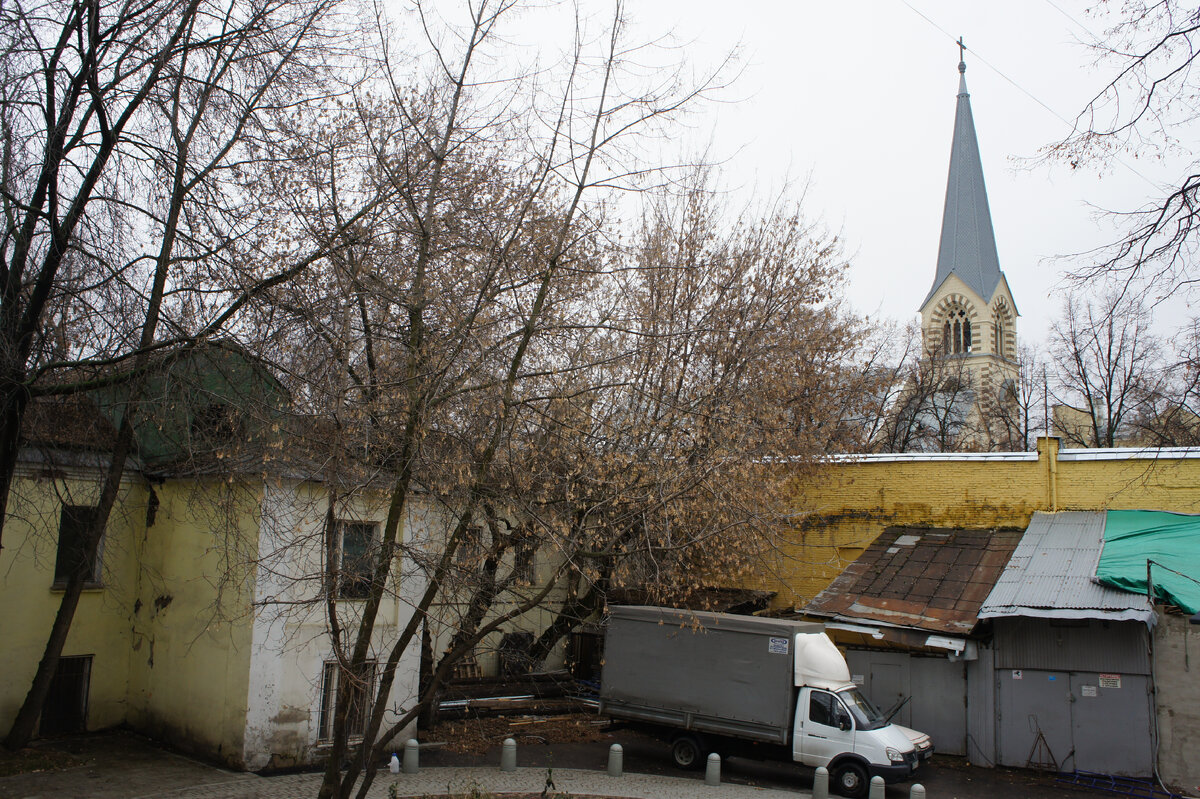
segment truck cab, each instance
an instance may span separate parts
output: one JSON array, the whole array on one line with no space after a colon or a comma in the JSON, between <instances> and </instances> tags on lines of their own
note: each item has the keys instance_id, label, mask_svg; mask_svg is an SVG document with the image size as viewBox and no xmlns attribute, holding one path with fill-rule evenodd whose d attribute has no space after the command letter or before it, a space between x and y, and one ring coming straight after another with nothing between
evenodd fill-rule
<instances>
[{"instance_id":1,"label":"truck cab","mask_svg":"<svg viewBox=\"0 0 1200 799\"><path fill-rule=\"evenodd\" d=\"M798 691L793 736L793 761L812 767L824 766L830 770L831 788L846 796L865 795L871 777L880 776L887 782L903 780L915 771L919 762L913 743L898 727L889 723L853 684L848 683L837 689L804 687Z\"/></svg>"}]
</instances>

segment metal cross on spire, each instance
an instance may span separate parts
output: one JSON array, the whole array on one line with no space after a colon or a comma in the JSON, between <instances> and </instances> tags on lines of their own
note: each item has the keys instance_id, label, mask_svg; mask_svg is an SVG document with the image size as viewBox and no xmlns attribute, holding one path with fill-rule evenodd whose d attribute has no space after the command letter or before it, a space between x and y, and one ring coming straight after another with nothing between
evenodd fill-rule
<instances>
[{"instance_id":1,"label":"metal cross on spire","mask_svg":"<svg viewBox=\"0 0 1200 799\"><path fill-rule=\"evenodd\" d=\"M960 71L963 71L965 66L965 46L964 41L962 36L960 36L957 41L957 43L960 49Z\"/></svg>"}]
</instances>

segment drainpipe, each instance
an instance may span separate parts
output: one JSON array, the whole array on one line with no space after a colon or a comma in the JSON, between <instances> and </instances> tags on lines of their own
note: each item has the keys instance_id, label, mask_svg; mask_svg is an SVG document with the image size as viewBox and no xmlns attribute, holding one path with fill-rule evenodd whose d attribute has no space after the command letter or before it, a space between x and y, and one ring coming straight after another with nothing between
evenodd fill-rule
<instances>
[{"instance_id":1,"label":"drainpipe","mask_svg":"<svg viewBox=\"0 0 1200 799\"><path fill-rule=\"evenodd\" d=\"M1046 503L1050 511L1058 511L1057 487L1058 457L1060 445L1060 438L1053 436L1040 436L1037 441L1037 449L1040 460L1045 459L1046 465Z\"/></svg>"}]
</instances>

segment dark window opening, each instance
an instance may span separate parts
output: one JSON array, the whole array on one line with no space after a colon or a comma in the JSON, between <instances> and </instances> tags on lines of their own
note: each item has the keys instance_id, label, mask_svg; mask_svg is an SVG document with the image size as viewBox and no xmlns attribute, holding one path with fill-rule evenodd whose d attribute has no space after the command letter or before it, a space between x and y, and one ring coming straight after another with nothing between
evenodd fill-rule
<instances>
[{"instance_id":1,"label":"dark window opening","mask_svg":"<svg viewBox=\"0 0 1200 799\"><path fill-rule=\"evenodd\" d=\"M959 309L950 313L943 326L943 350L946 355L955 354L966 354L972 352L973 344L971 323L965 310Z\"/></svg>"},{"instance_id":2,"label":"dark window opening","mask_svg":"<svg viewBox=\"0 0 1200 799\"><path fill-rule=\"evenodd\" d=\"M97 520L98 508L87 506L64 505L61 512L59 536L54 575L54 586L59 587L65 586L71 574L78 569L82 571L85 586L96 586L100 584L100 546L97 545L92 556L88 557L88 536L92 526Z\"/></svg>"},{"instance_id":3,"label":"dark window opening","mask_svg":"<svg viewBox=\"0 0 1200 799\"><path fill-rule=\"evenodd\" d=\"M357 673L342 669L337 661L329 661L324 664L322 678L321 698L318 725L318 738L323 741L331 740L334 734L335 714L339 680L350 679L346 721L349 738L361 738L365 732L371 701L374 697L376 674L376 661L366 661Z\"/></svg>"},{"instance_id":4,"label":"dark window opening","mask_svg":"<svg viewBox=\"0 0 1200 799\"><path fill-rule=\"evenodd\" d=\"M86 731L86 722L92 661L93 655L60 657L54 673L40 719L39 730L42 736L78 733Z\"/></svg>"},{"instance_id":5,"label":"dark window opening","mask_svg":"<svg viewBox=\"0 0 1200 799\"><path fill-rule=\"evenodd\" d=\"M518 550L514 556L513 577L518 584L525 586L533 585L536 581L536 552Z\"/></svg>"},{"instance_id":6,"label":"dark window opening","mask_svg":"<svg viewBox=\"0 0 1200 799\"><path fill-rule=\"evenodd\" d=\"M354 599L367 598L370 594L374 563L376 535L376 524L367 522L338 521L338 525L339 547L338 545L337 594L339 598Z\"/></svg>"}]
</instances>

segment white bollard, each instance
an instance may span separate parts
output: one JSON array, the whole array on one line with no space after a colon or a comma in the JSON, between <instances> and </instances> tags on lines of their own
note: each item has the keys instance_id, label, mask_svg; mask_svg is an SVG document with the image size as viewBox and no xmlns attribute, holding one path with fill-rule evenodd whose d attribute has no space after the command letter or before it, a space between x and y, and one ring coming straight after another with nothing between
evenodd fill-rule
<instances>
[{"instance_id":1,"label":"white bollard","mask_svg":"<svg viewBox=\"0 0 1200 799\"><path fill-rule=\"evenodd\" d=\"M403 754L403 762L402 769L404 774L417 774L419 771L419 742L415 739L410 739L405 742Z\"/></svg>"},{"instance_id":2,"label":"white bollard","mask_svg":"<svg viewBox=\"0 0 1200 799\"><path fill-rule=\"evenodd\" d=\"M610 777L621 777L623 774L623 749L620 744L615 743L610 746L607 772Z\"/></svg>"},{"instance_id":3,"label":"white bollard","mask_svg":"<svg viewBox=\"0 0 1200 799\"><path fill-rule=\"evenodd\" d=\"M829 799L829 771L825 766L816 767L814 778L812 795L812 799Z\"/></svg>"},{"instance_id":4,"label":"white bollard","mask_svg":"<svg viewBox=\"0 0 1200 799\"><path fill-rule=\"evenodd\" d=\"M925 788L920 784L913 784L910 789L910 799L925 799L926 795Z\"/></svg>"},{"instance_id":5,"label":"white bollard","mask_svg":"<svg viewBox=\"0 0 1200 799\"><path fill-rule=\"evenodd\" d=\"M720 784L721 780L720 774L721 766L721 759L719 754L714 752L708 755L705 778L705 784L713 786Z\"/></svg>"},{"instance_id":6,"label":"white bollard","mask_svg":"<svg viewBox=\"0 0 1200 799\"><path fill-rule=\"evenodd\" d=\"M517 767L517 745L514 739L506 738L503 743L501 762L501 771L508 772L514 772Z\"/></svg>"},{"instance_id":7,"label":"white bollard","mask_svg":"<svg viewBox=\"0 0 1200 799\"><path fill-rule=\"evenodd\" d=\"M869 799L885 799L885 783L882 777L876 776L871 778L869 793Z\"/></svg>"}]
</instances>

